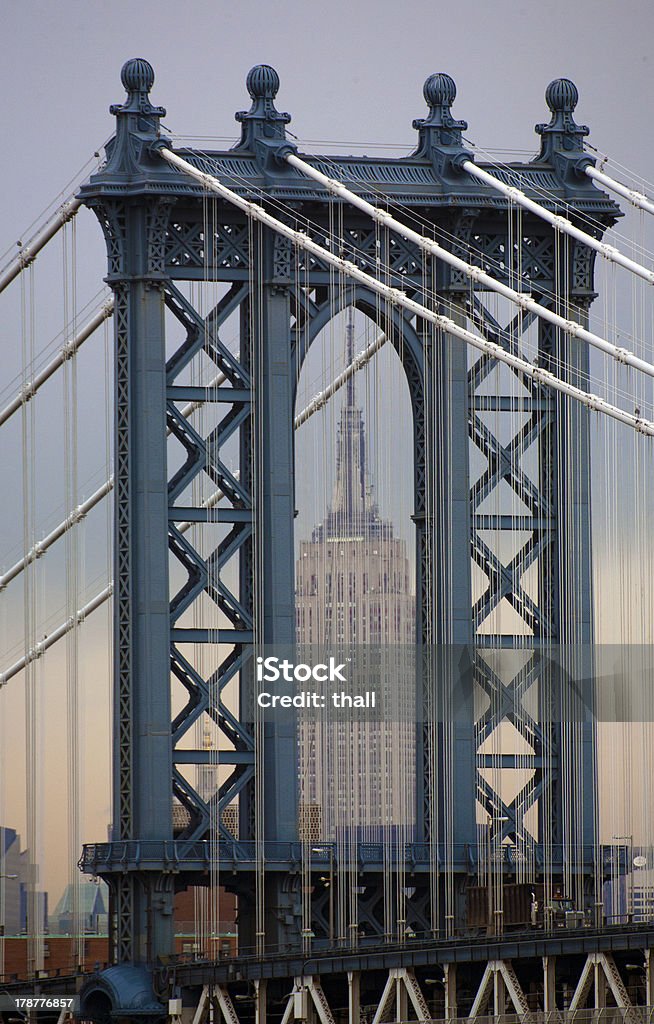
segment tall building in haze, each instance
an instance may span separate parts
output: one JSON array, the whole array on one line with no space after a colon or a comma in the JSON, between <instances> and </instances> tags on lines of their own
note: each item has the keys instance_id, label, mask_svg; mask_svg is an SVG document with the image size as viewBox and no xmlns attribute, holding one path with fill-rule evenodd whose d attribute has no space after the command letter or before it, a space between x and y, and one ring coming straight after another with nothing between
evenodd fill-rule
<instances>
[{"instance_id":1,"label":"tall building in haze","mask_svg":"<svg viewBox=\"0 0 654 1024\"><path fill-rule=\"evenodd\" d=\"M336 473L331 503L323 521L312 531L311 538L300 542L296 571L296 616L298 644L325 646L335 652L344 647L373 645L387 648L415 643L415 603L405 540L395 535L393 523L381 517L367 469L366 439L362 409L357 403L354 375L347 382L336 437ZM312 841L333 841L339 831L377 842L388 829L413 825L415 727L405 714L400 720L380 723L366 721L302 723L300 729L300 768L301 784L300 833ZM351 365L354 355L353 310L349 308L346 329L346 365ZM393 686L393 679L380 681L382 686Z\"/></svg>"}]
</instances>

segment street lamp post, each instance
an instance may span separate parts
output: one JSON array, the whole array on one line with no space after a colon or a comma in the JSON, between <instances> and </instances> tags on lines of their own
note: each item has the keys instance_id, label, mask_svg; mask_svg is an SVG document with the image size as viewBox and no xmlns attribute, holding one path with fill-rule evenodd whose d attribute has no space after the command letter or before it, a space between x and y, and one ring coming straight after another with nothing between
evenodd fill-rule
<instances>
[{"instance_id":1,"label":"street lamp post","mask_svg":"<svg viewBox=\"0 0 654 1024\"><path fill-rule=\"evenodd\" d=\"M626 894L626 921L628 926L634 918L634 834L632 833L628 836L613 836L612 838L620 843L624 843L624 848L626 853L627 859L626 867L629 873L629 881L627 887L624 879Z\"/></svg>"},{"instance_id":2,"label":"street lamp post","mask_svg":"<svg viewBox=\"0 0 654 1024\"><path fill-rule=\"evenodd\" d=\"M624 842L628 861L627 867L629 872L629 884L626 890L627 900L627 922L631 923L633 919L634 898L633 859L633 833L626 835L613 835L613 840Z\"/></svg>"},{"instance_id":3,"label":"street lamp post","mask_svg":"<svg viewBox=\"0 0 654 1024\"><path fill-rule=\"evenodd\" d=\"M333 945L334 937L334 853L332 845L326 848L320 847L312 848L312 852L324 854L327 851L329 858L329 872L328 879L321 877L321 881L326 884L329 890L329 910L328 927L330 944Z\"/></svg>"},{"instance_id":4,"label":"street lamp post","mask_svg":"<svg viewBox=\"0 0 654 1024\"><path fill-rule=\"evenodd\" d=\"M503 931L500 922L503 911L502 907L495 907L494 890L495 877L493 868L495 860L493 853L493 840L497 825L509 820L508 816L501 816L488 813L487 818L488 852L488 927L490 934L497 935Z\"/></svg>"}]
</instances>

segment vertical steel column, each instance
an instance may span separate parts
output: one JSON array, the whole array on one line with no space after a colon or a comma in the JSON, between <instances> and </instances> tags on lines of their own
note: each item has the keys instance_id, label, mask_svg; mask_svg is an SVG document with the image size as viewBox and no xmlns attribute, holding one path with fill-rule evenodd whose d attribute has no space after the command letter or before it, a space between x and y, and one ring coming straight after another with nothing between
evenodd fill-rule
<instances>
[{"instance_id":1,"label":"vertical steel column","mask_svg":"<svg viewBox=\"0 0 654 1024\"><path fill-rule=\"evenodd\" d=\"M444 864L448 865L466 845L472 847L476 841L474 722L469 654L472 642L469 471L467 350L458 340L444 334L435 340L429 330L423 331L428 474L431 478L431 495L426 504L428 533L425 553L432 563L422 565L419 571L431 577L431 617L433 709L438 750L425 753L438 773L436 806L430 808L425 804L431 841L437 840ZM463 911L462 895L455 895L453 904L445 893L442 920L431 925L451 932Z\"/></svg>"},{"instance_id":2,"label":"vertical steel column","mask_svg":"<svg viewBox=\"0 0 654 1024\"><path fill-rule=\"evenodd\" d=\"M115 655L114 678L114 799L112 837L114 841L145 840L168 841L172 839L169 580L166 433L166 375L162 255L168 206L143 196L108 198L99 179L118 175L127 182L135 160L157 136L162 109L151 106L148 96L155 75L146 60L131 60L124 66L121 77L128 94L125 105L111 107L117 119L116 137L106 169L84 189L86 201L95 208L104 230L109 254L109 282L115 294L115 523L114 546ZM171 876L158 871L114 874L109 880L112 926L112 957L121 962L145 963L174 951Z\"/></svg>"},{"instance_id":3,"label":"vertical steel column","mask_svg":"<svg viewBox=\"0 0 654 1024\"><path fill-rule=\"evenodd\" d=\"M592 676L590 649L593 639L593 619L589 477L590 465L589 410L556 395L554 421L540 443L540 487L555 520L555 536L546 556L540 558L539 604L551 626L550 636L541 638L564 646L559 707L566 722L550 725L550 735L559 757L558 773L553 782L552 823L555 831L554 842L582 845L587 855L586 872L592 872L590 856L595 842L595 738L593 724L580 719L578 712L585 710L584 701L576 698L566 679L566 669L578 679ZM542 140L540 158L553 165L566 196L580 187L578 170L589 163L583 140L590 130L574 122L574 111L579 97L575 85L569 79L556 79L547 86L546 101L552 115L549 123L535 126ZM593 298L595 252L552 231L552 250L559 260L553 259L554 289L563 310L571 300L577 309L574 319L587 327L588 311ZM539 352L541 364L563 375L581 389L588 385L589 347L541 321L539 325ZM564 821L563 787L582 794L581 819L572 811ZM567 754L568 739L573 732L581 746L580 775L572 777L575 768ZM594 234L600 238L604 228L615 221L615 214L609 210L595 220Z\"/></svg>"},{"instance_id":4,"label":"vertical steel column","mask_svg":"<svg viewBox=\"0 0 654 1024\"><path fill-rule=\"evenodd\" d=\"M575 696L576 682L588 678L591 671L590 648L593 637L592 610L591 531L589 490L590 460L589 414L586 408L560 395L555 395L553 420L542 436L540 455L541 491L555 521L552 543L540 560L539 604L550 627L550 635L540 639L558 646L557 664L549 670L558 676L551 721L543 723L558 758L558 772L548 781L551 793L549 810L551 834L556 845L564 842L581 845L589 856L595 842L595 739L592 725L578 719L585 709L583 701ZM589 373L588 347L541 320L539 324L539 352L542 363L546 368L564 367L566 378L577 387L584 387ZM563 791L581 793L581 815L571 811L565 819ZM573 730L581 741L581 757L573 764L569 756L568 747ZM559 289L563 297L570 298L570 280L561 272ZM540 818L541 841L546 823L544 819L545 805L541 799ZM580 767L580 777L571 776Z\"/></svg>"},{"instance_id":5,"label":"vertical steel column","mask_svg":"<svg viewBox=\"0 0 654 1024\"><path fill-rule=\"evenodd\" d=\"M425 768L428 773L431 765L437 770L437 791L434 808L425 800L425 831L432 841L438 839L439 853L447 873L451 871L462 850L473 847L476 840L475 809L475 754L471 675L467 663L473 637L470 544L471 523L468 437L469 405L466 346L446 335L434 337L430 328L422 329L424 349L425 427L428 471L423 484L427 488L431 474L431 501L427 500L427 544L422 546L429 562L418 569L431 575L431 619L427 632L432 643L439 646L432 662L435 676L434 710L439 720L432 732L438 745L438 751L425 750ZM450 110L456 96L456 85L449 75L438 73L427 78L422 91L429 108L428 116L413 121L419 133L417 155L429 160L437 177L447 180L452 171L451 161L460 155L466 122L454 119ZM462 884L458 884L453 898L448 886L443 894L441 920L432 922L432 928L442 928L451 933L463 911ZM438 295L449 316L453 315L449 304L451 276L443 277L441 268L436 267Z\"/></svg>"},{"instance_id":6,"label":"vertical steel column","mask_svg":"<svg viewBox=\"0 0 654 1024\"><path fill-rule=\"evenodd\" d=\"M117 289L116 356L116 478L118 485L116 500L115 567L117 613L115 627L115 717L119 748L115 761L113 839L170 840L172 835L169 645L166 451L165 446L165 369L163 303L160 288L153 282L135 279L145 273L139 258L145 236L144 209L132 208L126 222L126 241L131 274ZM121 889L129 883L130 894L123 892L116 925L117 949L131 948L131 958L140 961L173 949L172 895L161 890L157 908L153 904L152 878L131 876L120 882ZM128 363L127 380L118 380Z\"/></svg>"},{"instance_id":7,"label":"vertical steel column","mask_svg":"<svg viewBox=\"0 0 654 1024\"><path fill-rule=\"evenodd\" d=\"M467 348L457 339L445 335L435 354L437 388L434 469L441 520L437 541L438 558L433 569L437 581L440 618L437 643L447 645L452 703L451 707L450 796L456 796L452 810L453 840L458 848L476 843L475 788L476 779L471 650L473 638L470 542L471 522L468 424L470 419L467 356ZM450 309L449 314L455 321L465 324L465 317Z\"/></svg>"},{"instance_id":8,"label":"vertical steel column","mask_svg":"<svg viewBox=\"0 0 654 1024\"><path fill-rule=\"evenodd\" d=\"M255 510L254 573L258 588L258 642L287 649L295 644L295 594L293 532L294 516L294 467L293 426L294 370L291 355L290 298L285 240L256 225L253 258L256 285L251 298L251 353L255 398L254 480L253 487ZM293 842L297 837L298 749L296 723L290 718L268 720L263 725L263 749L259 753L263 770L263 838L270 842ZM295 942L299 909L296 896L289 888L288 879L269 874L265 875L266 940L275 947Z\"/></svg>"}]
</instances>

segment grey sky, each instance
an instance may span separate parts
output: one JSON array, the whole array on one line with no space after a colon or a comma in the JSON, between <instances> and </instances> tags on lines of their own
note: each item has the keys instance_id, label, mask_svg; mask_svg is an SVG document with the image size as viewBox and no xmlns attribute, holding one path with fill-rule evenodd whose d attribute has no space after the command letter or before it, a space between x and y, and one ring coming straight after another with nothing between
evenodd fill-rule
<instances>
[{"instance_id":1,"label":"grey sky","mask_svg":"<svg viewBox=\"0 0 654 1024\"><path fill-rule=\"evenodd\" d=\"M529 148L534 144L533 123L545 119L543 92L549 80L562 74L573 78L580 89L579 119L591 124L593 144L616 153L626 165L647 169L653 152L644 115L651 93L654 8L647 0L549 0L539 3L504 0L449 3L384 0L334 0L325 6L290 0L278 5L242 0L238 3L115 0L110 6L93 0L63 0L59 3L8 0L3 11L3 57L0 75L3 98L3 138L8 151L1 170L5 197L2 235L10 240L113 129L107 105L123 100L118 71L126 58L140 54L150 60L156 70L155 100L168 108L167 123L180 132L229 135L236 131L232 112L246 106L245 75L253 63L273 63L281 77L279 105L293 114L292 128L300 137L407 143L415 137L410 122L425 112L421 88L426 75L442 69L457 81L456 116L468 119L470 138L484 146Z\"/></svg>"},{"instance_id":2,"label":"grey sky","mask_svg":"<svg viewBox=\"0 0 654 1024\"><path fill-rule=\"evenodd\" d=\"M234 112L249 106L244 77L253 63L273 63L282 78L277 106L292 113L291 130L302 139L412 146L417 138L410 122L426 113L421 84L430 73L443 70L455 77L458 92L453 115L469 121L468 137L483 148L537 150L534 124L548 119L543 90L553 77L571 76L581 92L576 120L591 125L591 143L653 180L654 145L650 128L654 7L649 0L551 0L539 3L504 0L449 3L384 0L334 0L324 6L291 0L278 5L248 0L232 3L115 0L110 6L93 0L63 0L59 3L5 0L0 87L3 103L2 220L0 252L9 246L114 129L108 106L125 98L119 76L122 63L132 55L148 58L156 70L153 101L168 108L165 123L180 134L237 137ZM84 212L80 221L80 298L87 299L100 284L104 261L102 241L92 216ZM0 566L22 538L13 489L8 486L0 500L2 523ZM20 369L20 347L6 320L0 322L4 375L10 377ZM41 281L42 295L54 294L60 286L53 255L51 275ZM102 464L102 453L87 449L80 455L89 473ZM42 316L47 340L60 328L55 316L51 330ZM18 434L4 435L0 445L16 445ZM320 143L306 143L306 149L320 150Z\"/></svg>"}]
</instances>

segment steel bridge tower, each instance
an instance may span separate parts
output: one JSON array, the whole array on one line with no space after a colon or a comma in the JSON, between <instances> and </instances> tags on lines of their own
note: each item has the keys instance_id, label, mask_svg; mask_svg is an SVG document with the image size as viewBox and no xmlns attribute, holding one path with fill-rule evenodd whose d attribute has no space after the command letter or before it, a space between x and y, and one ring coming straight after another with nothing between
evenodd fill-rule
<instances>
[{"instance_id":1,"label":"steel bridge tower","mask_svg":"<svg viewBox=\"0 0 654 1024\"><path fill-rule=\"evenodd\" d=\"M294 643L294 403L297 366L340 302L379 320L379 302L360 285L333 290L333 275L318 259L306 260L298 295L290 243L221 201L209 218L202 188L166 165L156 152L164 110L149 100L155 74L146 60L133 59L121 71L127 99L111 108L117 123L103 167L80 192L101 223L108 249L108 277L115 298L115 612L114 800L112 841L85 847L82 868L107 880L111 895L111 955L116 965L95 988L127 1001L145 970L173 952L173 899L175 890L207 881L211 809L183 773L189 764L206 763L207 751L183 749L182 742L200 716L207 712L230 741L215 816L238 801L239 833L237 840L220 824L220 859L239 898L240 942L246 947L258 943L253 898L257 850L254 832L257 793L262 794L265 859L265 943L292 949L299 944L300 885L297 810L297 740L293 729L266 723L261 749L264 765L256 765L248 652L253 642L286 645ZM484 356L470 368L464 345L447 336L435 347L430 329L395 309L389 315L409 387L413 416L417 634L422 645L447 644L469 654L470 675L492 699L479 729L487 737L544 668L539 644L588 644L592 638L587 412L532 382L521 398L487 389L494 362ZM328 174L348 181L367 198L380 192L446 233L452 250L509 282L509 247L520 254L524 282L543 304L572 302L586 312L593 298L593 253L570 241L565 261L554 258L559 241L549 226L525 212L519 238L509 238L507 201L461 171L466 123L451 116L456 87L448 75L435 74L423 86L428 115L415 121L417 148L410 158L305 157ZM407 918L414 929L440 934L447 922L429 920L429 843L439 836L438 856L459 881L449 918L462 914L463 885L475 867L477 800L507 835L522 828L525 802L503 803L484 780L471 717L463 715L435 753L422 735L419 756L458 782L454 820L446 824L442 802L420 784L417 814L421 832L412 850ZM225 181L240 194L278 199L312 221L318 242L327 234L334 199L280 159L293 145L284 132L291 116L275 109L279 75L265 64L247 74L250 109L239 113L241 140L228 152L179 151L187 161ZM551 208L566 203L570 217L592 215L598 235L620 212L583 174L585 129L572 117L578 94L570 81L557 79L546 90L552 120L538 127L542 151L533 161L493 172L505 181L518 174L523 189ZM529 315L501 323L464 276L433 259L425 276L422 254L410 244L387 234L381 254L412 297L429 305L425 279L448 315L483 317L487 334L504 347L520 347L519 331L533 326ZM534 799L555 846L563 844L562 777L570 771L557 722L531 722L525 739L534 751ZM583 344L542 322L537 329L538 362L584 387L589 359ZM374 226L361 214L343 204L338 215L360 266L374 274L379 254ZM534 638L529 658L507 687L479 655L485 646L523 644L525 632ZM592 872L594 747L590 730L584 743L582 831L586 870ZM374 935L383 866L373 855L362 867L361 917ZM194 479L205 470L226 500L210 510L177 503ZM505 600L525 626L521 636L480 635L477 628ZM203 349L224 379L209 390L178 382L189 362ZM203 593L217 607L228 628L181 627L179 619ZM505 483L526 507L522 515L489 516L478 511L487 495ZM225 292L209 313L191 304L180 282L204 282L208 274ZM179 528L181 522L212 522L217 540L211 555L202 557ZM199 434L181 408L191 401L213 402L221 413L207 437ZM509 440L495 435L483 413L513 411L519 403L525 422ZM218 670L204 678L183 651L187 644L206 644L221 652ZM221 325L238 310L242 345L234 356L221 339ZM487 529L522 538L510 560L488 544ZM520 469L520 457L534 443L538 451L536 482ZM239 437L240 476L222 459L223 447ZM167 433L172 434L185 454L173 473L167 463ZM233 559L238 566L236 593L216 577ZM538 565L538 596L529 596L520 574ZM183 833L173 835L173 798L187 810ZM482 595L472 602L472 564L488 579ZM183 709L173 717L170 676L186 695ZM240 687L239 715L222 698L233 679ZM186 579L171 598L170 552ZM487 466L471 483L470 454L473 445ZM326 920L318 906L314 930L319 944ZM432 507L426 499L427 476L439 487Z\"/></svg>"}]
</instances>

